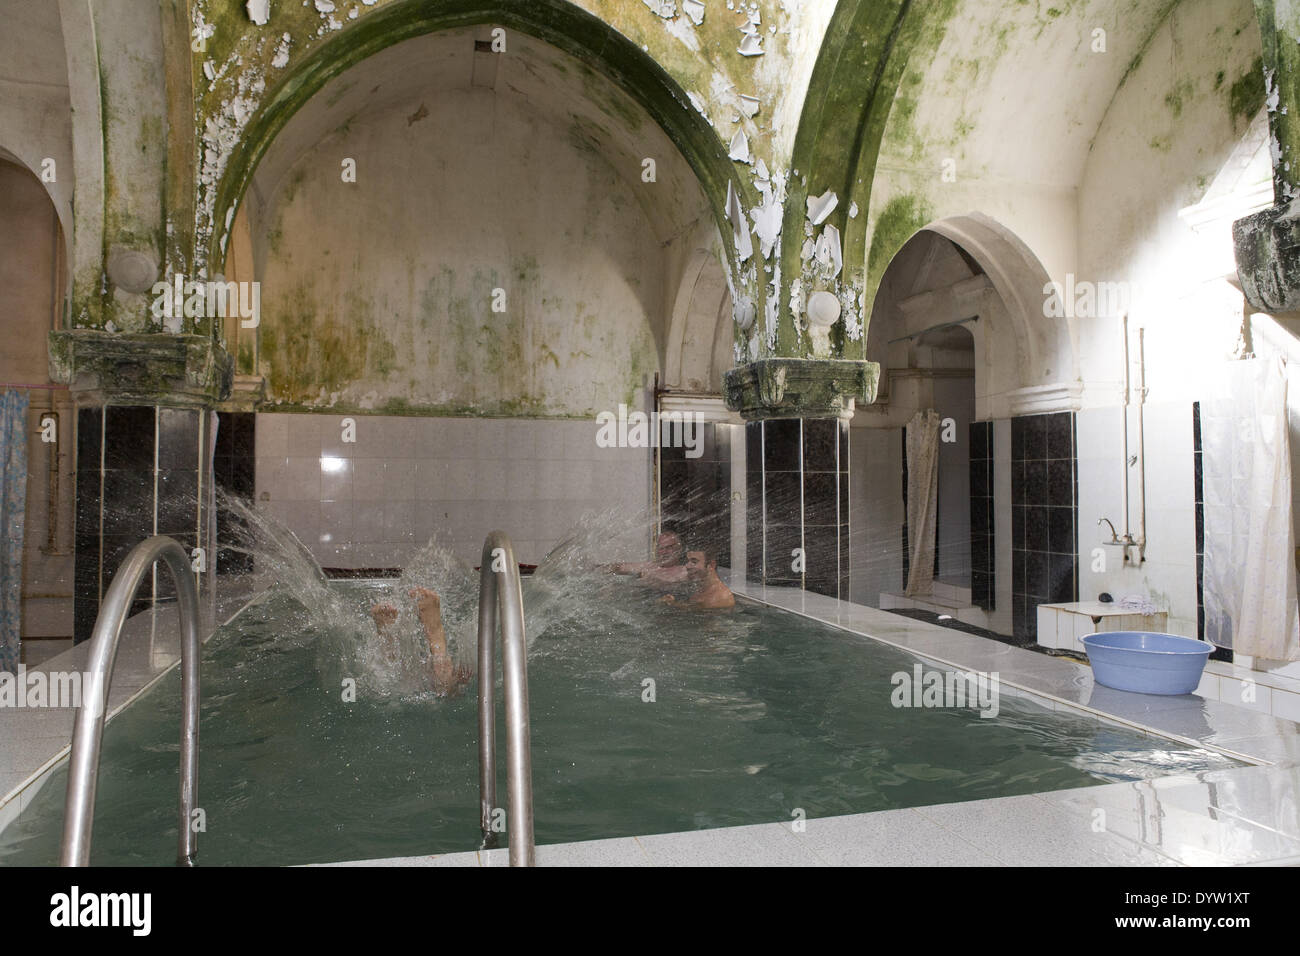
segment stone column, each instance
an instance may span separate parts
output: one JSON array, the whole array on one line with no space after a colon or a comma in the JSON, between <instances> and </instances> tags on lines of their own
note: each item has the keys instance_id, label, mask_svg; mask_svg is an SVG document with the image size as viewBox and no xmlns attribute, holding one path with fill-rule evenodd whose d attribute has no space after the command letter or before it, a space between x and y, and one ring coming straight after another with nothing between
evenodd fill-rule
<instances>
[{"instance_id":1,"label":"stone column","mask_svg":"<svg viewBox=\"0 0 1300 956\"><path fill-rule=\"evenodd\" d=\"M195 335L117 334L87 329L55 331L50 334L51 378L68 384L77 406L74 641L89 639L103 597L125 555L140 541L156 533L172 536L196 557L202 548L204 572L197 575L201 595L210 597L215 563L212 465L216 403L230 393L232 368L229 356L209 338ZM158 574L156 594L151 581L138 589L136 611L174 595L168 574Z\"/></svg>"},{"instance_id":2,"label":"stone column","mask_svg":"<svg viewBox=\"0 0 1300 956\"><path fill-rule=\"evenodd\" d=\"M875 363L826 359L770 358L733 368L726 374L726 404L746 418L746 575L751 584L799 587L846 600L849 594L849 423L858 400L874 401L879 368Z\"/></svg>"},{"instance_id":3,"label":"stone column","mask_svg":"<svg viewBox=\"0 0 1300 956\"><path fill-rule=\"evenodd\" d=\"M1273 166L1274 206L1235 222L1233 228L1235 252L1242 289L1248 302L1257 309L1270 313L1300 310L1300 210L1300 120L1300 6L1286 0L1254 0L1261 32Z\"/></svg>"}]
</instances>

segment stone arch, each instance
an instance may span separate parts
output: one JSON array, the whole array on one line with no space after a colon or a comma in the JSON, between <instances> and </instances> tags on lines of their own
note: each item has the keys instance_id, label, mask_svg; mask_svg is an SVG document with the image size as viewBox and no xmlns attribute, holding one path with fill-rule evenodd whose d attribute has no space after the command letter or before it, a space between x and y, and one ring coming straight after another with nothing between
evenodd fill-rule
<instances>
[{"instance_id":1,"label":"stone arch","mask_svg":"<svg viewBox=\"0 0 1300 956\"><path fill-rule=\"evenodd\" d=\"M891 257L872 305L872 323L868 332L868 358L886 359L883 347L892 337L915 334L934 324L937 309L980 315L980 322L970 327L974 337L977 409L980 420L1077 407L1079 369L1076 337L1072 319L1047 317L1044 308L1051 280L1040 260L1016 234L986 214L972 213L938 219L913 232ZM903 253L929 235L947 239L970 266L970 272L942 290L924 289L903 298L884 280L903 258ZM875 324L891 304L908 313L901 325Z\"/></svg>"},{"instance_id":2,"label":"stone arch","mask_svg":"<svg viewBox=\"0 0 1300 956\"><path fill-rule=\"evenodd\" d=\"M664 366L664 387L691 392L720 392L723 374L733 361L731 297L716 251L697 249L688 260L676 293L667 339Z\"/></svg>"},{"instance_id":3,"label":"stone arch","mask_svg":"<svg viewBox=\"0 0 1300 956\"><path fill-rule=\"evenodd\" d=\"M329 81L374 54L407 39L451 29L491 24L521 32L585 61L633 98L668 135L694 172L710 204L733 272L738 265L725 205L729 182L738 182L722 142L679 84L649 55L609 25L566 0L477 0L435 5L419 0L396 0L320 46L289 71L250 118L221 175L202 202L210 207L207 235L200 227L196 252L201 264L219 263L224 254L230 224L259 163L279 132L302 106Z\"/></svg>"}]
</instances>

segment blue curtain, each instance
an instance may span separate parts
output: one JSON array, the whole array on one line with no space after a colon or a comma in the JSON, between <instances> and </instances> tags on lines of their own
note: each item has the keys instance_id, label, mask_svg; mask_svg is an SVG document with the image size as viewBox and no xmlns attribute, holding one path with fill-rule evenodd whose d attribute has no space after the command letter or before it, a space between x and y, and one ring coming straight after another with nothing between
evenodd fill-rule
<instances>
[{"instance_id":1,"label":"blue curtain","mask_svg":"<svg viewBox=\"0 0 1300 956\"><path fill-rule=\"evenodd\" d=\"M27 470L27 449L26 418L29 402L27 394L7 389L0 399L0 670L16 671L20 653L22 570Z\"/></svg>"}]
</instances>

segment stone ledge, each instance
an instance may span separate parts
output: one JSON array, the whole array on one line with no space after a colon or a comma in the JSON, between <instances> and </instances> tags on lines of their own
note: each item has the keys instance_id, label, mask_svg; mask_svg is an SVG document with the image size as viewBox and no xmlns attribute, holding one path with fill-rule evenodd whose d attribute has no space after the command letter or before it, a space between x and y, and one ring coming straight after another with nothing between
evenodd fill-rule
<instances>
[{"instance_id":1,"label":"stone ledge","mask_svg":"<svg viewBox=\"0 0 1300 956\"><path fill-rule=\"evenodd\" d=\"M726 405L748 421L782 418L852 418L858 400L868 405L875 399L880 370L878 363L862 361L820 359L770 358L732 368L724 376Z\"/></svg>"},{"instance_id":2,"label":"stone ledge","mask_svg":"<svg viewBox=\"0 0 1300 956\"><path fill-rule=\"evenodd\" d=\"M1251 307L1267 313L1289 312L1300 309L1300 200L1283 205L1275 205L1233 223L1232 229L1235 255L1242 290Z\"/></svg>"},{"instance_id":3,"label":"stone ledge","mask_svg":"<svg viewBox=\"0 0 1300 956\"><path fill-rule=\"evenodd\" d=\"M201 335L111 333L93 329L51 330L48 341L51 380L68 385L80 405L111 403L189 407L209 407L231 395L233 376L233 358L212 339Z\"/></svg>"}]
</instances>

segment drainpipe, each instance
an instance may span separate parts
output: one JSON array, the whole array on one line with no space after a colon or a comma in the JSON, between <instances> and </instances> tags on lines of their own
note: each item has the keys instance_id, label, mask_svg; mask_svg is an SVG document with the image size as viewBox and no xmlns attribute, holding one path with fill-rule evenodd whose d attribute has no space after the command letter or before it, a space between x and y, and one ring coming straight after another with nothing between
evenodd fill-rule
<instances>
[{"instance_id":1,"label":"drainpipe","mask_svg":"<svg viewBox=\"0 0 1300 956\"><path fill-rule=\"evenodd\" d=\"M1126 312L1121 319L1123 364L1122 395L1121 411L1122 415L1122 509L1124 534L1122 540L1126 562L1128 554L1127 546L1131 543L1128 468L1129 453L1128 448L1128 410L1130 398L1130 364L1128 334L1128 316Z\"/></svg>"},{"instance_id":2,"label":"drainpipe","mask_svg":"<svg viewBox=\"0 0 1300 956\"><path fill-rule=\"evenodd\" d=\"M1139 373L1137 434L1138 438L1139 504L1139 535L1137 543L1139 565L1145 560L1146 532L1145 480L1144 427L1144 409L1147 393L1145 380L1144 337L1145 329L1139 327Z\"/></svg>"}]
</instances>

